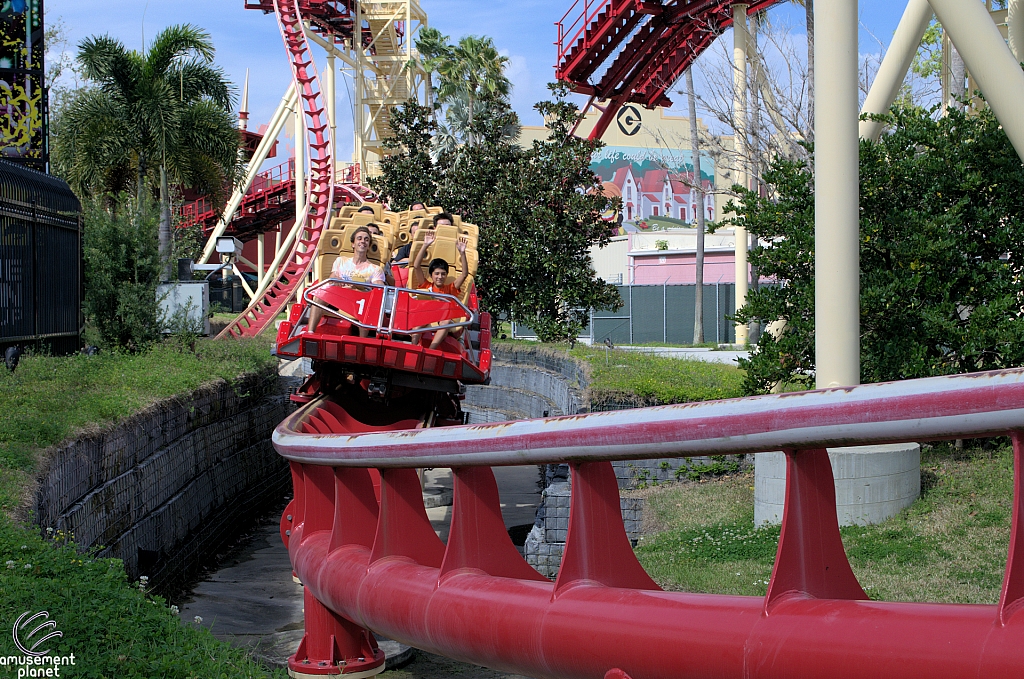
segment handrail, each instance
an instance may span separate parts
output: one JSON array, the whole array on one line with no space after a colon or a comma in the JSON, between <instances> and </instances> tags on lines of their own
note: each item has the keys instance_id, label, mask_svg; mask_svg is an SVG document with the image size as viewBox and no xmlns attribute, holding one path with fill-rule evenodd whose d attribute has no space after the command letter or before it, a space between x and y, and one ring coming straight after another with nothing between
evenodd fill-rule
<instances>
[{"instance_id":1,"label":"handrail","mask_svg":"<svg viewBox=\"0 0 1024 679\"><path fill-rule=\"evenodd\" d=\"M565 48L565 44L571 45L584 32L601 8L612 5L610 0L582 0L584 4L583 11L566 29L563 25L566 19L581 1L576 0L561 19L554 24L558 27L558 39L556 43L557 49L558 64L569 50ZM564 37L576 28L577 24L581 25L567 42ZM593 13L589 13L592 3L596 8Z\"/></svg>"},{"instance_id":2,"label":"handrail","mask_svg":"<svg viewBox=\"0 0 1024 679\"><path fill-rule=\"evenodd\" d=\"M290 461L295 493L282 518L281 530L295 573L305 586L305 638L288 666L298 676L336 674L368 677L384 668L373 632L431 652L515 673L554 679L774 679L849 679L896 676L906 679L1017 679L1024 671L1024 370L1015 369L836 389L488 425L416 429L418 399L397 403L361 422L371 411L351 391L339 390L311 402L276 428L273 445ZM1013 515L1003 589L998 605L870 601L848 562L838 527L834 478L826 446L991 436L1010 433L1014 449ZM786 455L786 500L776 557L765 597L663 592L646 573L632 551L622 522L618 486L610 460L780 450ZM507 535L491 465L569 462L571 479L570 509L558 577L553 584L526 564ZM426 515L415 467L452 467L454 498L448 542L439 541Z\"/></svg>"},{"instance_id":3,"label":"handrail","mask_svg":"<svg viewBox=\"0 0 1024 679\"><path fill-rule=\"evenodd\" d=\"M336 314L340 311L320 301L313 293L329 284L336 284L362 291L377 289L383 290L383 300L376 325L362 323L346 314L344 316L345 320L358 327L376 331L387 336L396 333L406 334L467 327L476 322L476 314L456 297L448 294L370 283L358 282L332 277L319 282L306 289L303 294L304 301L332 314ZM426 327L407 328L395 325L395 315L393 311L400 295L414 295L418 297L427 297L455 302L465 313L466 321L433 325ZM389 324L384 324L385 317L389 317Z\"/></svg>"},{"instance_id":4,"label":"handrail","mask_svg":"<svg viewBox=\"0 0 1024 679\"><path fill-rule=\"evenodd\" d=\"M859 444L875 444L1000 435L1024 427L1024 369L1007 370L802 392L512 422L410 431L354 433L342 440L311 437L297 433L301 412L289 416L274 431L273 442L279 453L294 462L342 467L402 468L407 467L487 466L557 463L570 459L583 462L750 453Z\"/></svg>"}]
</instances>

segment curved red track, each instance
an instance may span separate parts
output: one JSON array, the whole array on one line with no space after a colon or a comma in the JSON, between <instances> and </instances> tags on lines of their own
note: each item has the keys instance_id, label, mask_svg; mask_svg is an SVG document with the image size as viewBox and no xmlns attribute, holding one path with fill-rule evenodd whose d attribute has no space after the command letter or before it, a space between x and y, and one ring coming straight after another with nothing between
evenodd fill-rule
<instances>
[{"instance_id":1,"label":"curved red track","mask_svg":"<svg viewBox=\"0 0 1024 679\"><path fill-rule=\"evenodd\" d=\"M575 91L607 102L600 119L590 135L591 139L600 138L624 103L637 103L649 108L672 105L665 92L683 75L686 68L719 36L732 25L732 6L737 3L726 0L679 0L665 4L648 0L577 0L557 24L558 28L556 78L572 85ZM781 0L753 0L747 4L749 14L777 5Z\"/></svg>"},{"instance_id":2,"label":"curved red track","mask_svg":"<svg viewBox=\"0 0 1024 679\"><path fill-rule=\"evenodd\" d=\"M333 154L327 117L318 76L302 25L302 18L297 0L274 0L274 8L292 69L293 77L306 117L306 148L311 163L305 202L302 237L296 239L283 266L270 286L249 308L230 323L218 336L256 336L269 327L293 296L299 284L310 271L319 239L329 220L335 187L332 181Z\"/></svg>"}]
</instances>

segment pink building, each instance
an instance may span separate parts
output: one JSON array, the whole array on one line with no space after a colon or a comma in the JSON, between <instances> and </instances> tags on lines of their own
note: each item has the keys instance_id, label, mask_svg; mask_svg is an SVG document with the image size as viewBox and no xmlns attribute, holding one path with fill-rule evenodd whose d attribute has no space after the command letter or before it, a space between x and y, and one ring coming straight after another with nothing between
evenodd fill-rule
<instances>
[{"instance_id":1,"label":"pink building","mask_svg":"<svg viewBox=\"0 0 1024 679\"><path fill-rule=\"evenodd\" d=\"M623 279L636 285L696 284L696 229L680 229L679 230L629 234L627 254L627 274ZM735 283L735 262L734 237L732 229L721 229L716 234L705 234L705 251L703 279L705 284ZM762 278L763 283L770 280Z\"/></svg>"}]
</instances>

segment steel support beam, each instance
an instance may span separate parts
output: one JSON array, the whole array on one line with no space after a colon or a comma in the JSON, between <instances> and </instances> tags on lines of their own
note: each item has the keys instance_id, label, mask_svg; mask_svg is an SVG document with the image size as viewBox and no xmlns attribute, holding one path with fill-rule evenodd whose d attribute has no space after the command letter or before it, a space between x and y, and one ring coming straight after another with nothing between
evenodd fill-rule
<instances>
[{"instance_id":1,"label":"steel support beam","mask_svg":"<svg viewBox=\"0 0 1024 679\"><path fill-rule=\"evenodd\" d=\"M1019 156L1024 160L1024 117L1020 115L1024 108L1024 73L983 5L978 2L958 0L930 0L933 9L1002 126Z\"/></svg>"},{"instance_id":2,"label":"steel support beam","mask_svg":"<svg viewBox=\"0 0 1024 679\"><path fill-rule=\"evenodd\" d=\"M262 164L266 160L286 122L288 114L296 104L297 98L295 87L291 83L270 121L269 125L252 158L249 162L244 180L241 185L235 188L225 207L224 212L214 228L197 263L206 264L215 251L216 239L223 234L257 175Z\"/></svg>"},{"instance_id":3,"label":"steel support beam","mask_svg":"<svg viewBox=\"0 0 1024 679\"><path fill-rule=\"evenodd\" d=\"M908 4L864 102L861 114L884 114L889 110L898 95L933 14L929 0L909 0ZM859 133L861 138L877 141L884 125L880 122L863 120L859 124Z\"/></svg>"},{"instance_id":4,"label":"steel support beam","mask_svg":"<svg viewBox=\"0 0 1024 679\"><path fill-rule=\"evenodd\" d=\"M818 0L815 7L815 38L814 56L817 72L828 77L815 77L815 177L815 345L816 383L818 388L857 385L860 380L859 295L859 251L858 4L856 0Z\"/></svg>"}]
</instances>

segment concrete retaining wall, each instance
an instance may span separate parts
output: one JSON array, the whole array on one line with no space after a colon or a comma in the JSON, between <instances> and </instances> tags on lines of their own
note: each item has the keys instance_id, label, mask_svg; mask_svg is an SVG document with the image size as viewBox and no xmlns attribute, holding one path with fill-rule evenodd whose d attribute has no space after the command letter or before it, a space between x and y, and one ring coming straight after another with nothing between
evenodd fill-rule
<instances>
[{"instance_id":1,"label":"concrete retaining wall","mask_svg":"<svg viewBox=\"0 0 1024 679\"><path fill-rule=\"evenodd\" d=\"M249 525L253 517L286 494L291 484L287 464L274 450L269 439L273 429L290 411L290 404L273 371L247 376L229 384L222 381L182 397L165 400L112 427L68 441L46 453L47 463L37 482L31 519L41 527L68 530L79 548L98 548L100 556L121 559L131 580L145 573L154 587L193 575L203 567L204 557Z\"/></svg>"}]
</instances>

